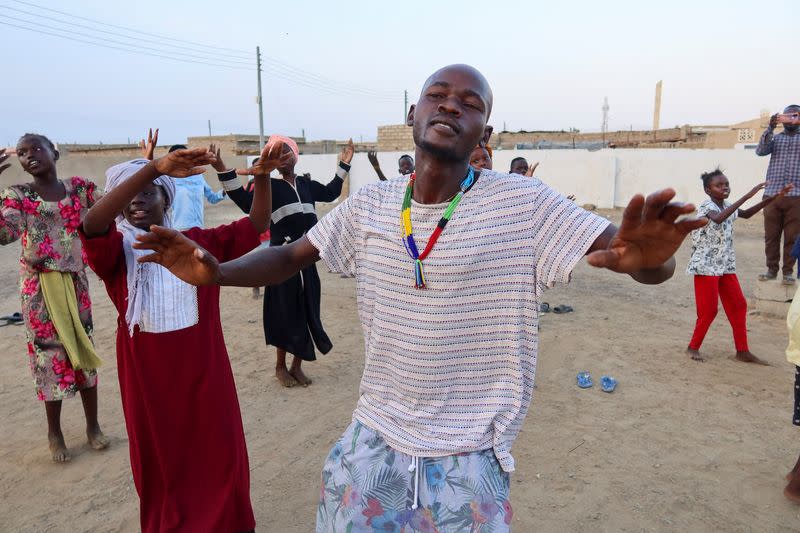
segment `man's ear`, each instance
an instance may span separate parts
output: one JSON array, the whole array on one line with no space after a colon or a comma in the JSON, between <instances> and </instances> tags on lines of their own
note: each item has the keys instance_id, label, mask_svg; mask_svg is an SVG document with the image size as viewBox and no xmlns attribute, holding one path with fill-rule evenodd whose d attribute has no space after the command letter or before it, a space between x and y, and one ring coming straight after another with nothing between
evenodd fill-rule
<instances>
[{"instance_id":1,"label":"man's ear","mask_svg":"<svg viewBox=\"0 0 800 533\"><path fill-rule=\"evenodd\" d=\"M409 111L406 120L406 125L413 128L414 120L415 104L412 104L409 109Z\"/></svg>"},{"instance_id":2,"label":"man's ear","mask_svg":"<svg viewBox=\"0 0 800 533\"><path fill-rule=\"evenodd\" d=\"M485 147L488 143L490 139L493 132L493 126L487 125L484 129L484 133L482 138L481 141L483 146Z\"/></svg>"},{"instance_id":3,"label":"man's ear","mask_svg":"<svg viewBox=\"0 0 800 533\"><path fill-rule=\"evenodd\" d=\"M59 160L60 156L60 154L58 150L54 150L54 160L57 161Z\"/></svg>"}]
</instances>

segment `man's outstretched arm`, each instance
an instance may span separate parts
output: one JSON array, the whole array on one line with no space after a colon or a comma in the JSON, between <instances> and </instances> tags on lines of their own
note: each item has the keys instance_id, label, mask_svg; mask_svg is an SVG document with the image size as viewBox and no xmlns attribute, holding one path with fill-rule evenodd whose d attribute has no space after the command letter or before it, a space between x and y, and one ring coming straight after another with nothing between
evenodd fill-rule
<instances>
[{"instance_id":1,"label":"man's outstretched arm","mask_svg":"<svg viewBox=\"0 0 800 533\"><path fill-rule=\"evenodd\" d=\"M220 265L214 256L178 231L153 225L151 232L137 237L139 241L133 246L139 249L152 250L152 253L139 259L140 262L152 262L160 264L169 270L179 278L193 285L208 285L215 284L232 286L255 287L278 284L319 260L319 252L305 236L288 245L257 249L256 251Z\"/></svg>"}]
</instances>

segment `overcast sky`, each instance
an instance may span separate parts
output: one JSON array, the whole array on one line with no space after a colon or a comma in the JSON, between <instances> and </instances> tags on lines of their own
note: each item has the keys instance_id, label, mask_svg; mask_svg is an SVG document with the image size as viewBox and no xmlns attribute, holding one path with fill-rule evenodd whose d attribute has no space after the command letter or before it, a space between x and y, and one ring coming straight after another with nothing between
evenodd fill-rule
<instances>
[{"instance_id":1,"label":"overcast sky","mask_svg":"<svg viewBox=\"0 0 800 533\"><path fill-rule=\"evenodd\" d=\"M230 0L224 2L200 0L110 2L106 0L0 0L0 45L4 53L0 144L13 144L24 131L42 132L58 142L122 142L141 136L148 126L160 126L165 144L207 133L210 118L213 134L257 133L255 46L260 45L266 58L263 76L265 131L306 136L311 139L376 139L376 126L403 121L403 89L413 104L426 77L439 66L464 61L482 70L493 87L496 102L490 122L498 129L563 129L600 130L603 97L610 99L609 129L647 128L651 125L655 82L664 79L661 127L685 124L728 124L758 116L761 109L777 110L790 103L800 103L800 65L796 35L800 0L774 0L763 5L752 1L672 0L659 3L617 0L438 2L408 0L401 2L316 1L278 2Z\"/></svg>"}]
</instances>

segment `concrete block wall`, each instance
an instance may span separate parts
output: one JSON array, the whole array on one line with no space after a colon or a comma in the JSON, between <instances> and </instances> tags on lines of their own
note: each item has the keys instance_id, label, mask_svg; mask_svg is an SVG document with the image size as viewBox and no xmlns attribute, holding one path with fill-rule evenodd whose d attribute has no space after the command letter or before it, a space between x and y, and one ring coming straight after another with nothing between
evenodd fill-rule
<instances>
[{"instance_id":1,"label":"concrete block wall","mask_svg":"<svg viewBox=\"0 0 800 533\"><path fill-rule=\"evenodd\" d=\"M412 128L403 125L378 126L377 143L377 148L379 152L402 151L413 151L414 147Z\"/></svg>"}]
</instances>

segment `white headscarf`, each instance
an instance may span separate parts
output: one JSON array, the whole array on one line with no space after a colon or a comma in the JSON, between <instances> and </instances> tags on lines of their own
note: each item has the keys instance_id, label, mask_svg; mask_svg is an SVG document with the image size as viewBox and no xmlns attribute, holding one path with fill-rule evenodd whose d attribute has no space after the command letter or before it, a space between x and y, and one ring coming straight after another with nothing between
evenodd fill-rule
<instances>
[{"instance_id":1,"label":"white headscarf","mask_svg":"<svg viewBox=\"0 0 800 533\"><path fill-rule=\"evenodd\" d=\"M147 232L134 226L120 214L116 218L117 229L122 235L127 271L128 304L125 317L130 337L134 332L134 327L138 325L141 332L160 333L179 330L196 325L199 321L197 289L174 276L170 271L155 263L138 263L137 258L152 253L148 250L137 250L132 247L137 235ZM124 182L150 162L145 159L135 159L110 167L106 172L106 192L110 191ZM172 205L175 195L175 185L172 177L161 175L152 182L162 187L166 193L168 204ZM162 226L171 228L172 224L170 214L166 212Z\"/></svg>"}]
</instances>

